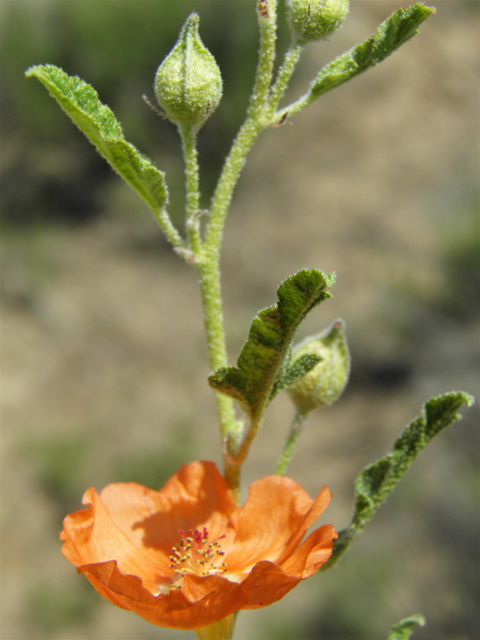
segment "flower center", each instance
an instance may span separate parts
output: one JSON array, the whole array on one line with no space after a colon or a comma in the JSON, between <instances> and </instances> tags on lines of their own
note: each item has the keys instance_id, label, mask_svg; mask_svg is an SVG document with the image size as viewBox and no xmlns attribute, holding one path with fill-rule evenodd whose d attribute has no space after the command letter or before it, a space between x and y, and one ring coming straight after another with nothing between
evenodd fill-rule
<instances>
[{"instance_id":1,"label":"flower center","mask_svg":"<svg viewBox=\"0 0 480 640\"><path fill-rule=\"evenodd\" d=\"M197 529L188 531L188 535L185 534L183 530L179 531L181 537L179 543L173 547L170 557L171 562L170 567L177 573L182 575L191 574L200 576L215 575L221 574L227 571L227 566L223 559L225 552L222 550L219 541L226 536L224 535L214 541L209 541L209 535L208 530L205 526L202 531ZM178 583L174 586L180 586Z\"/></svg>"}]
</instances>

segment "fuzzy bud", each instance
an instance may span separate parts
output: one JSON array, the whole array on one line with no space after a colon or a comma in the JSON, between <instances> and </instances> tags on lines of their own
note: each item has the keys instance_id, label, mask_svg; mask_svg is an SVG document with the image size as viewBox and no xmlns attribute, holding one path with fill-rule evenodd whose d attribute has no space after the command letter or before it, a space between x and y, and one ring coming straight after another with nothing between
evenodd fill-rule
<instances>
[{"instance_id":1,"label":"fuzzy bud","mask_svg":"<svg viewBox=\"0 0 480 640\"><path fill-rule=\"evenodd\" d=\"M294 349L293 362L303 355L312 353L320 356L322 360L305 375L286 389L291 399L299 410L306 413L320 407L329 405L336 401L343 391L348 380L350 365L350 358L345 335L344 324L343 320L338 320L324 332L316 336L308 338Z\"/></svg>"},{"instance_id":2,"label":"fuzzy bud","mask_svg":"<svg viewBox=\"0 0 480 640\"><path fill-rule=\"evenodd\" d=\"M199 18L197 14L193 13L188 18L185 23L175 46L159 67L156 75L154 89L159 104L169 118L180 126L200 126L213 112L219 104L222 94L222 81L219 68L212 54L206 49L201 40L198 32Z\"/></svg>"},{"instance_id":3,"label":"fuzzy bud","mask_svg":"<svg viewBox=\"0 0 480 640\"><path fill-rule=\"evenodd\" d=\"M286 16L289 27L299 42L304 43L327 38L339 28L348 13L349 5L349 0L286 0L285 5Z\"/></svg>"}]
</instances>

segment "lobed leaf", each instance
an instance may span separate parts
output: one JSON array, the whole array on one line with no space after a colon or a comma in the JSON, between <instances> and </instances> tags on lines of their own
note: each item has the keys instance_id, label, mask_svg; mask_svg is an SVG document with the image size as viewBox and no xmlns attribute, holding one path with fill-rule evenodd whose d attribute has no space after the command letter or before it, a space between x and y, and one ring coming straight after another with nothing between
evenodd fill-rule
<instances>
[{"instance_id":1,"label":"lobed leaf","mask_svg":"<svg viewBox=\"0 0 480 640\"><path fill-rule=\"evenodd\" d=\"M423 615L419 614L415 614L402 620L395 625L391 628L388 636L388 640L409 640L415 626L425 626L425 619Z\"/></svg>"},{"instance_id":2,"label":"lobed leaf","mask_svg":"<svg viewBox=\"0 0 480 640\"><path fill-rule=\"evenodd\" d=\"M469 395L463 392L452 392L442 396L430 399L423 407L421 413L405 430L394 444L393 451L383 458L365 468L356 479L355 488L355 500L354 515L350 526L339 533L339 537L334 543L332 558L327 564L326 568L333 566L355 538L363 529L387 498L417 456L433 437L456 421L461 419L461 415L457 413L463 405L471 406L475 400Z\"/></svg>"},{"instance_id":3,"label":"lobed leaf","mask_svg":"<svg viewBox=\"0 0 480 640\"><path fill-rule=\"evenodd\" d=\"M439 432L461 418L457 412L464 404L470 405L474 400L467 394L453 392L440 397L433 398L425 404L420 415L408 426L400 437L395 441L392 453L365 468L357 478L355 488L355 509L354 522L356 527L363 527L371 518L385 500L419 453L430 441Z\"/></svg>"},{"instance_id":4,"label":"lobed leaf","mask_svg":"<svg viewBox=\"0 0 480 640\"><path fill-rule=\"evenodd\" d=\"M159 170L129 142L125 139L120 125L110 108L100 102L97 92L88 84L77 77L70 77L61 69L53 65L40 65L29 68L26 72L26 77L35 77L43 84L71 119L96 147L100 153L110 164L139 194L155 212L163 208L168 200L168 193L165 181L165 174Z\"/></svg>"},{"instance_id":5,"label":"lobed leaf","mask_svg":"<svg viewBox=\"0 0 480 640\"><path fill-rule=\"evenodd\" d=\"M426 6L421 3L417 3L409 7L398 10L379 26L377 32L362 44L357 45L347 52L336 58L322 69L315 80L311 84L309 91L304 98L298 102L298 108L286 109L292 112L304 107L320 96L337 87L382 61L402 45L418 33L418 27L429 16L435 12L434 8Z\"/></svg>"},{"instance_id":6,"label":"lobed leaf","mask_svg":"<svg viewBox=\"0 0 480 640\"><path fill-rule=\"evenodd\" d=\"M247 341L244 345L237 362L237 367L223 367L213 372L209 378L210 385L215 389L236 399L250 416L258 418L274 394L281 389L285 380L297 375L303 375L317 363L314 358L308 359L290 371L288 358L291 342L300 323L311 309L332 295L326 290L333 285L334 277L317 270L302 270L282 283L277 291L278 303L263 310L253 320Z\"/></svg>"}]
</instances>

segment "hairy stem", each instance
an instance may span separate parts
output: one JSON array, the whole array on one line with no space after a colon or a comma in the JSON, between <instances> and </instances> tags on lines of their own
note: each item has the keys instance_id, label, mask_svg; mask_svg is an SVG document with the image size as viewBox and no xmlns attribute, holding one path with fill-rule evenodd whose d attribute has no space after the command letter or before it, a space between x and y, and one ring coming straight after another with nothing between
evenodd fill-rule
<instances>
[{"instance_id":1,"label":"hairy stem","mask_svg":"<svg viewBox=\"0 0 480 640\"><path fill-rule=\"evenodd\" d=\"M214 370L227 364L227 357L223 318L219 263L215 252L210 247L204 247L200 258L195 264L199 273L208 351L210 368ZM220 424L222 442L228 433L235 428L236 423L233 403L233 399L216 391L215 398Z\"/></svg>"},{"instance_id":2,"label":"hairy stem","mask_svg":"<svg viewBox=\"0 0 480 640\"><path fill-rule=\"evenodd\" d=\"M269 101L269 113L271 119L283 96L303 50L303 46L297 42L295 42L286 53L284 63L280 69L274 85L272 88Z\"/></svg>"},{"instance_id":3,"label":"hairy stem","mask_svg":"<svg viewBox=\"0 0 480 640\"><path fill-rule=\"evenodd\" d=\"M226 343L224 332L219 260L225 220L232 195L249 151L261 131L267 125L265 114L272 79L275 56L276 24L276 12L277 0L265 0L257 5L261 37L259 58L256 75L246 119L234 141L221 173L212 201L203 247L196 265L200 276L210 363L212 369L227 365ZM238 424L235 419L233 400L229 397L216 393L217 409L221 426L222 437L225 443L224 462L225 477L234 491L238 494L239 480L239 472L230 473L231 456L228 450L229 435L238 434Z\"/></svg>"},{"instance_id":4,"label":"hairy stem","mask_svg":"<svg viewBox=\"0 0 480 640\"><path fill-rule=\"evenodd\" d=\"M198 215L199 211L200 192L199 191L199 178L198 157L196 145L196 127L186 125L179 127L185 164L186 180L186 225L190 249L197 256L201 250L201 243L199 219Z\"/></svg>"},{"instance_id":5,"label":"hairy stem","mask_svg":"<svg viewBox=\"0 0 480 640\"><path fill-rule=\"evenodd\" d=\"M305 413L297 409L293 419L291 427L282 452L276 465L275 473L282 475L285 473L292 456L295 445L303 429L305 423L306 415Z\"/></svg>"},{"instance_id":6,"label":"hairy stem","mask_svg":"<svg viewBox=\"0 0 480 640\"><path fill-rule=\"evenodd\" d=\"M165 207L159 208L154 207L152 204L148 203L153 213L155 218L169 241L176 249L185 250L186 248L186 244L172 223Z\"/></svg>"}]
</instances>

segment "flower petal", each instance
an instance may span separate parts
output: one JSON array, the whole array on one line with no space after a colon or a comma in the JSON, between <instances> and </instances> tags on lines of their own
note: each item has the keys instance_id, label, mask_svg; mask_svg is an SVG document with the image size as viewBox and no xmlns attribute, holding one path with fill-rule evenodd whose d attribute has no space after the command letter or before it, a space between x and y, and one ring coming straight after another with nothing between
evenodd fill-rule
<instances>
[{"instance_id":1,"label":"flower petal","mask_svg":"<svg viewBox=\"0 0 480 640\"><path fill-rule=\"evenodd\" d=\"M242 573L252 568L254 564L260 560L269 560L278 564L284 560L297 547L310 525L314 522L327 506L331 496L330 492L324 487L318 496L313 501L299 484L284 476L275 475L258 480L251 485L245 505L237 509L232 518L232 525L236 531L234 547L228 554L227 561L229 571Z\"/></svg>"},{"instance_id":2,"label":"flower petal","mask_svg":"<svg viewBox=\"0 0 480 640\"><path fill-rule=\"evenodd\" d=\"M317 497L313 500L310 508L306 514L304 519L300 526L290 540L289 545L285 548L281 561L289 557L290 554L295 550L305 534L308 528L314 523L327 507L331 499L332 494L325 485L321 490ZM332 530L335 534L334 538L338 536L332 526Z\"/></svg>"},{"instance_id":3,"label":"flower petal","mask_svg":"<svg viewBox=\"0 0 480 640\"><path fill-rule=\"evenodd\" d=\"M279 567L273 563L268 561L262 561L257 563L241 586L248 600L248 604L242 608L248 609L259 608L267 606L281 599L302 580L300 577L291 576L287 574Z\"/></svg>"},{"instance_id":4,"label":"flower petal","mask_svg":"<svg viewBox=\"0 0 480 640\"><path fill-rule=\"evenodd\" d=\"M122 498L123 485L112 484L102 491L101 496L111 516L123 531L128 529L143 536L142 543L147 547L162 548L168 556L173 546L178 542L180 529L186 530L198 528L208 525L211 536L217 537L225 530L229 514L236 510L235 496L213 462L200 461L184 465L171 477L160 491L144 489L144 495L132 499L127 506Z\"/></svg>"},{"instance_id":5,"label":"flower petal","mask_svg":"<svg viewBox=\"0 0 480 640\"><path fill-rule=\"evenodd\" d=\"M266 606L282 598L302 580L310 576L323 564L328 560L332 552L333 539L339 537L332 525L324 525L312 533L302 545L280 566L270 562L261 561L256 564L248 576L241 585L248 598L248 604L245 608L256 608Z\"/></svg>"},{"instance_id":6,"label":"flower petal","mask_svg":"<svg viewBox=\"0 0 480 640\"><path fill-rule=\"evenodd\" d=\"M140 578L145 586L155 593L162 578L173 576L168 555L160 549L152 550L148 549L127 530L123 531L112 518L101 497L92 487L84 494L83 503L89 505L86 510L77 511L64 519L64 529L60 536L64 543L61 553L76 566L116 560L122 572ZM144 508L146 489L139 485L125 484L116 486L116 491L125 498L128 505L132 499L137 499L140 516Z\"/></svg>"},{"instance_id":7,"label":"flower petal","mask_svg":"<svg viewBox=\"0 0 480 640\"><path fill-rule=\"evenodd\" d=\"M181 590L172 590L168 594L155 597L143 587L140 580L134 576L128 576L121 573L115 561L83 566L78 568L79 573L84 573L88 579L100 594L117 606L135 612L151 623L165 627L184 629L194 629L210 625L242 608L247 604L247 598L239 585L217 576L202 578L188 575Z\"/></svg>"},{"instance_id":8,"label":"flower petal","mask_svg":"<svg viewBox=\"0 0 480 640\"><path fill-rule=\"evenodd\" d=\"M83 503L89 505L88 509L78 511L66 517L61 538L64 542L62 552L75 566L116 560L122 573L139 577L147 589L156 595L163 580L173 577L169 557L173 546L178 542L180 529L186 530L208 526L211 537L220 536L227 526L229 515L236 508L233 494L214 464L210 462L197 462L181 467L159 492L134 483L117 483L109 485L99 495L92 487L84 494Z\"/></svg>"},{"instance_id":9,"label":"flower petal","mask_svg":"<svg viewBox=\"0 0 480 640\"><path fill-rule=\"evenodd\" d=\"M303 580L317 571L319 567L325 563L330 557L332 553L333 540L339 537L332 525L324 525L312 533L281 565L282 570L289 575L299 576Z\"/></svg>"}]
</instances>

